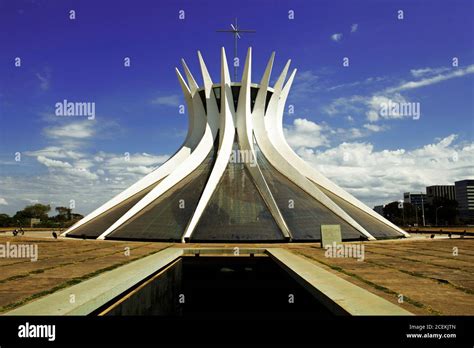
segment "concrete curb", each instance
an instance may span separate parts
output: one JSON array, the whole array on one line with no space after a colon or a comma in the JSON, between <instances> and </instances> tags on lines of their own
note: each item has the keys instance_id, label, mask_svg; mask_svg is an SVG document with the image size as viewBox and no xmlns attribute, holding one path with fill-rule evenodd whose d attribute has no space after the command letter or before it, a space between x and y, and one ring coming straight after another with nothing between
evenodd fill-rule
<instances>
[{"instance_id":1,"label":"concrete curb","mask_svg":"<svg viewBox=\"0 0 474 348\"><path fill-rule=\"evenodd\" d=\"M182 249L178 248L168 248L157 253L135 261L113 270L99 275L86 281L59 291L18 308L3 314L6 315L87 315L101 307L116 297L175 260L182 255ZM75 302L70 304L70 296L75 295Z\"/></svg>"},{"instance_id":2,"label":"concrete curb","mask_svg":"<svg viewBox=\"0 0 474 348\"><path fill-rule=\"evenodd\" d=\"M353 284L314 264L309 261L286 250L278 248L267 248L267 253L284 269L332 312L339 315L390 315L407 316L413 314L402 308Z\"/></svg>"}]
</instances>

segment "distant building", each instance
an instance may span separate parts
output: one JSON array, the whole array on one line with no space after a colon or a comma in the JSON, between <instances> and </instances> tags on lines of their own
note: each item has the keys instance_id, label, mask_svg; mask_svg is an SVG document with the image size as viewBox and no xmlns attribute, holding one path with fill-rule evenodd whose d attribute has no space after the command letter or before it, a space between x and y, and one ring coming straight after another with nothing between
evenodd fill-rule
<instances>
[{"instance_id":1,"label":"distant building","mask_svg":"<svg viewBox=\"0 0 474 348\"><path fill-rule=\"evenodd\" d=\"M426 194L421 193L417 193L405 192L403 197L404 199L404 203L409 203L417 207L422 207L422 201L424 205L425 204L427 203L427 199Z\"/></svg>"},{"instance_id":2,"label":"distant building","mask_svg":"<svg viewBox=\"0 0 474 348\"><path fill-rule=\"evenodd\" d=\"M41 223L41 220L38 218L30 218L28 222L29 223L29 227L31 227L31 228L35 226L36 225Z\"/></svg>"},{"instance_id":3,"label":"distant building","mask_svg":"<svg viewBox=\"0 0 474 348\"><path fill-rule=\"evenodd\" d=\"M436 198L443 198L451 200L455 200L456 198L455 185L432 185L434 186L430 186L426 187L426 198L427 198L426 202L429 204L433 204L433 200Z\"/></svg>"},{"instance_id":4,"label":"distant building","mask_svg":"<svg viewBox=\"0 0 474 348\"><path fill-rule=\"evenodd\" d=\"M459 219L466 221L474 222L474 179L469 179L455 182L456 199L458 203Z\"/></svg>"},{"instance_id":5,"label":"distant building","mask_svg":"<svg viewBox=\"0 0 474 348\"><path fill-rule=\"evenodd\" d=\"M374 206L373 210L382 216L384 216L384 205L376 205L378 206Z\"/></svg>"}]
</instances>

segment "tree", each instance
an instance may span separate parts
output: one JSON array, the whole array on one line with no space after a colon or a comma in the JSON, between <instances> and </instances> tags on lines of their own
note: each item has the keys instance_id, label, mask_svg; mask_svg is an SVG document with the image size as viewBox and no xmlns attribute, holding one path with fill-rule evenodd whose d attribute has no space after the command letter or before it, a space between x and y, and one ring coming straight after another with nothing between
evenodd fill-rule
<instances>
[{"instance_id":1,"label":"tree","mask_svg":"<svg viewBox=\"0 0 474 348\"><path fill-rule=\"evenodd\" d=\"M8 227L12 226L13 220L8 214L0 214L0 227Z\"/></svg>"},{"instance_id":2,"label":"tree","mask_svg":"<svg viewBox=\"0 0 474 348\"><path fill-rule=\"evenodd\" d=\"M385 217L392 222L397 225L402 224L402 216L401 211L399 207L399 201L395 201L385 205L383 209L384 217Z\"/></svg>"},{"instance_id":3,"label":"tree","mask_svg":"<svg viewBox=\"0 0 474 348\"><path fill-rule=\"evenodd\" d=\"M58 214L49 218L48 213L51 209L50 205L46 205L37 203L39 204L30 205L19 211L18 210L12 218L6 214L0 214L0 227L25 226L29 226L31 218L36 218L41 220L41 222L35 225L36 227L55 228L67 228L83 218L83 216L79 214L73 213L71 209L66 207L56 207L55 210Z\"/></svg>"},{"instance_id":4,"label":"tree","mask_svg":"<svg viewBox=\"0 0 474 348\"><path fill-rule=\"evenodd\" d=\"M17 211L13 218L14 222L19 222L23 225L27 224L29 219L33 218L37 218L43 221L48 220L48 213L51 209L50 205L37 204L26 206L23 210Z\"/></svg>"},{"instance_id":5,"label":"tree","mask_svg":"<svg viewBox=\"0 0 474 348\"><path fill-rule=\"evenodd\" d=\"M437 218L438 225L452 225L456 224L458 212L457 209L458 204L457 201L448 199L443 197L435 197L432 202L432 204L427 205L427 217L431 224L436 224L436 214L438 219Z\"/></svg>"},{"instance_id":6,"label":"tree","mask_svg":"<svg viewBox=\"0 0 474 348\"><path fill-rule=\"evenodd\" d=\"M397 201L387 204L384 208L384 217L385 217L392 222L397 225L412 225L417 223L416 218L416 206L409 203L403 203ZM420 220L420 216L418 216L418 220Z\"/></svg>"},{"instance_id":7,"label":"tree","mask_svg":"<svg viewBox=\"0 0 474 348\"><path fill-rule=\"evenodd\" d=\"M66 221L71 220L71 209L66 207L56 207L55 209L58 213L57 217L55 218L59 221Z\"/></svg>"}]
</instances>

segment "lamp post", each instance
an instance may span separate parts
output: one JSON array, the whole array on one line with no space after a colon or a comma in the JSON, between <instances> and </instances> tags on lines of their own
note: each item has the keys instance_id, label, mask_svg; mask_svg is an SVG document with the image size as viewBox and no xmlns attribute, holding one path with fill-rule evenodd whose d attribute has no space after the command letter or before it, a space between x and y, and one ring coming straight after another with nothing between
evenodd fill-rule
<instances>
[{"instance_id":1,"label":"lamp post","mask_svg":"<svg viewBox=\"0 0 474 348\"><path fill-rule=\"evenodd\" d=\"M440 207L436 208L435 214L436 218L436 226L438 226L438 214L437 216L438 212L438 209L443 208L443 206L438 206Z\"/></svg>"},{"instance_id":2,"label":"lamp post","mask_svg":"<svg viewBox=\"0 0 474 348\"><path fill-rule=\"evenodd\" d=\"M416 225L418 228L418 215L417 210L418 212L418 207L419 206L415 205L415 209L416 221Z\"/></svg>"}]
</instances>

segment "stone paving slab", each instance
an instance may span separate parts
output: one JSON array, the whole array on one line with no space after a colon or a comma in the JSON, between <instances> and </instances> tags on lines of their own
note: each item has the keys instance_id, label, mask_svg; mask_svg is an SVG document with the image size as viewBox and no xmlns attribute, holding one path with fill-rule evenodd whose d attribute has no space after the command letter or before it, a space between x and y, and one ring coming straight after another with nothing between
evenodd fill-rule
<instances>
[{"instance_id":1,"label":"stone paving slab","mask_svg":"<svg viewBox=\"0 0 474 348\"><path fill-rule=\"evenodd\" d=\"M211 244L199 243L181 244L86 240L61 238L57 240L46 238L0 236L0 244L8 241L16 243L38 243L40 258L37 262L14 259L0 259L0 313L13 305L30 301L32 296L40 296L47 293L56 287L94 273L99 270L121 264L124 260L123 252L125 247L130 247L132 254L129 260L175 245L179 247L190 248L208 247L213 248L283 248L306 258L320 267L393 303L415 314L430 315L474 315L474 295L468 291L474 291L474 238L432 239L426 238L380 241L376 241L364 243L366 254L363 262L345 258L327 258L318 243L271 244L227 243ZM452 257L452 247L458 247L459 257ZM405 299L404 303L398 303L398 294L403 294ZM430 278L436 278L449 282L445 283ZM49 267L56 267L42 272L41 270ZM27 276L14 279L22 274Z\"/></svg>"},{"instance_id":2,"label":"stone paving slab","mask_svg":"<svg viewBox=\"0 0 474 348\"><path fill-rule=\"evenodd\" d=\"M99 271L135 260L139 258L161 250L170 246L170 243L129 242L105 242L82 240L62 239L58 241L52 240L46 243L51 243L42 250L47 250L37 262L26 261L22 263L10 264L0 263L0 313L10 308L30 301L35 298L49 293L56 288L75 282ZM0 239L0 244L9 239L12 243L35 243L35 239L22 240L12 237L4 237ZM126 247L130 249L130 256L125 256L124 252ZM72 251L65 254L65 250ZM39 241L45 243L43 239Z\"/></svg>"},{"instance_id":3,"label":"stone paving slab","mask_svg":"<svg viewBox=\"0 0 474 348\"><path fill-rule=\"evenodd\" d=\"M99 275L86 281L58 291L48 296L8 312L7 315L27 315L30 313L35 313L35 315L87 315L104 305L145 278L153 274L156 270L165 266L182 255L181 249L168 248L114 270ZM71 304L70 297L71 293L76 295L75 301Z\"/></svg>"},{"instance_id":4,"label":"stone paving slab","mask_svg":"<svg viewBox=\"0 0 474 348\"><path fill-rule=\"evenodd\" d=\"M355 260L344 258L324 258L324 250L313 248L295 247L295 251L313 259L313 262L327 264L335 272L354 282L363 283L365 288L371 287L373 292L378 287L385 288L383 297L397 302L397 294L402 294L415 304L419 310L411 312L419 314L474 315L474 298L473 293L465 292L472 289L474 277L467 269L456 270L424 264L422 259L418 262L406 260L406 258L411 258L413 246L407 240L402 243L380 243L376 242L366 243L366 261L363 266ZM433 245L440 248L440 241L427 240L420 244L420 240L416 242L416 248L424 252L423 245L428 249ZM465 239L460 241L450 241L443 247L448 251L453 242L457 244L462 243L462 248L469 248L474 246L473 240ZM456 268L466 264L465 260L437 260L436 262L445 262L447 266ZM370 250L376 250L393 256L371 254ZM430 277L446 280L453 284L448 284L431 279ZM456 285L465 289L457 289Z\"/></svg>"},{"instance_id":5,"label":"stone paving slab","mask_svg":"<svg viewBox=\"0 0 474 348\"><path fill-rule=\"evenodd\" d=\"M380 297L376 296L372 293L349 282L303 258L297 256L289 251L282 248L268 248L267 252L290 273L292 273L303 284L309 284L308 289L313 293L316 298L323 303L327 303L334 313L354 315L413 315L399 306L391 303Z\"/></svg>"}]
</instances>

